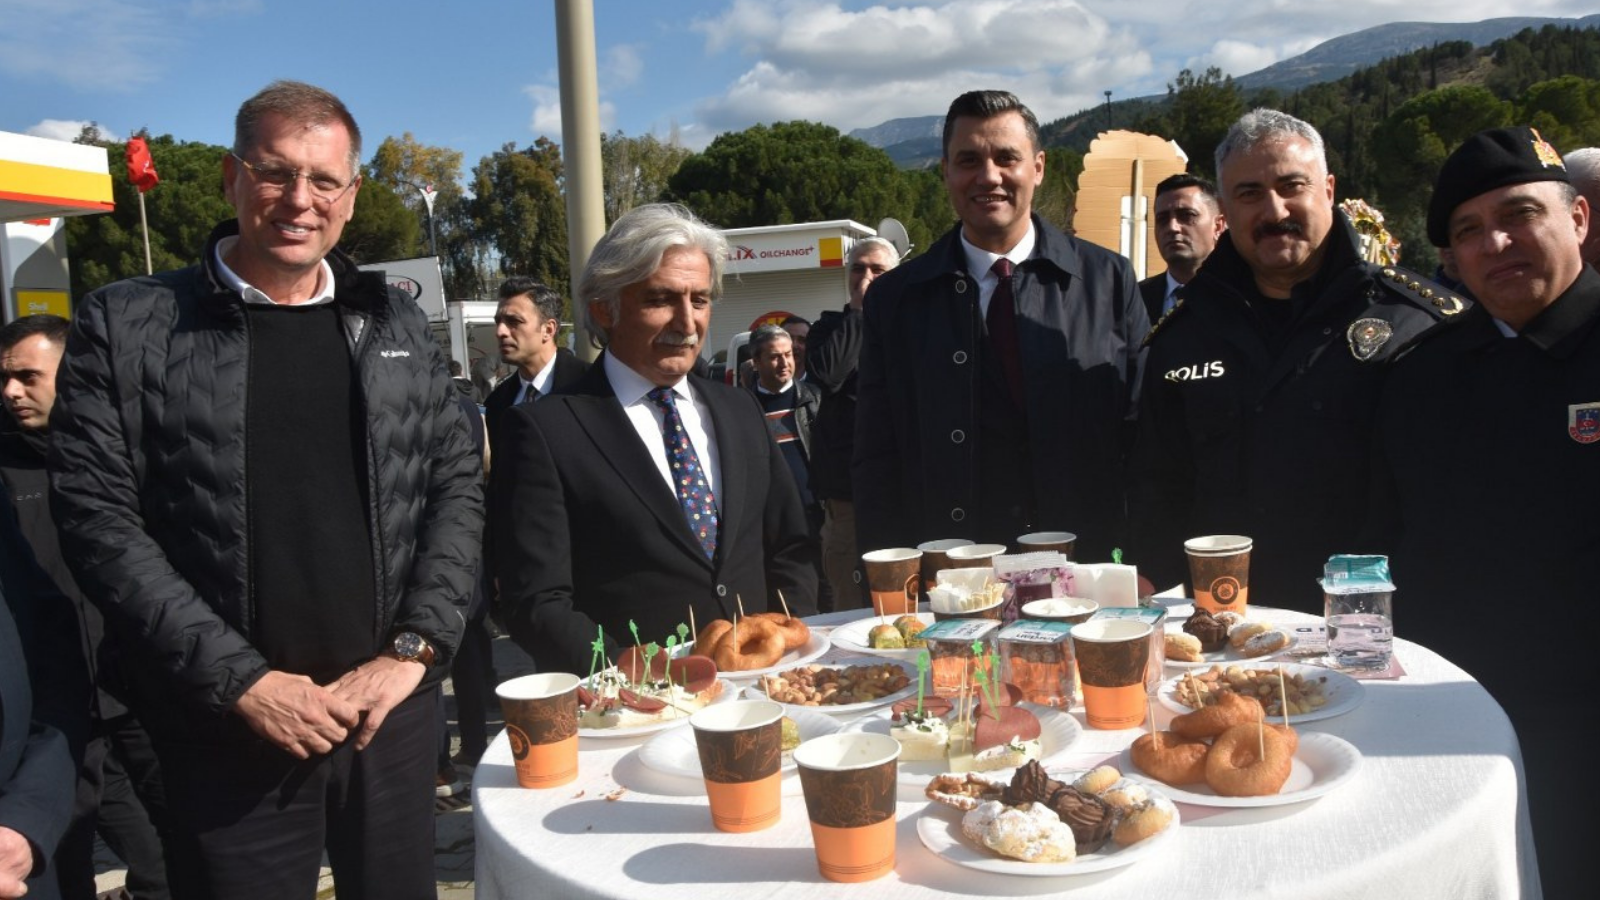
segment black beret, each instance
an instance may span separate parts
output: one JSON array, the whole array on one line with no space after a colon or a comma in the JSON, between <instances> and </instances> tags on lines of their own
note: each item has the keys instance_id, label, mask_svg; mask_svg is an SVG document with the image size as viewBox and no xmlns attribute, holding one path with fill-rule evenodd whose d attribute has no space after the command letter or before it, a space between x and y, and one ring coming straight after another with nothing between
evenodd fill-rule
<instances>
[{"instance_id":1,"label":"black beret","mask_svg":"<svg viewBox=\"0 0 1600 900\"><path fill-rule=\"evenodd\" d=\"M1483 131L1468 139L1449 156L1440 171L1428 210L1427 237L1437 247L1449 247L1448 220L1460 204L1491 190L1512 185L1545 181L1571 182L1560 156L1532 127L1514 126Z\"/></svg>"}]
</instances>

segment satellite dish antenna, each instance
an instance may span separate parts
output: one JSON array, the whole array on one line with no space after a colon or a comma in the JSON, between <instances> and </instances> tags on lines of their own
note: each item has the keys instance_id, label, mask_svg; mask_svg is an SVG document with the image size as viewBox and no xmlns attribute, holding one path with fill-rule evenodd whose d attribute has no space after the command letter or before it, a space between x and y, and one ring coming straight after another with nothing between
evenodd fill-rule
<instances>
[{"instance_id":1,"label":"satellite dish antenna","mask_svg":"<svg viewBox=\"0 0 1600 900\"><path fill-rule=\"evenodd\" d=\"M902 258L907 256L913 247L910 241L909 236L903 224L893 217L881 220L876 227L877 235L892 243Z\"/></svg>"}]
</instances>

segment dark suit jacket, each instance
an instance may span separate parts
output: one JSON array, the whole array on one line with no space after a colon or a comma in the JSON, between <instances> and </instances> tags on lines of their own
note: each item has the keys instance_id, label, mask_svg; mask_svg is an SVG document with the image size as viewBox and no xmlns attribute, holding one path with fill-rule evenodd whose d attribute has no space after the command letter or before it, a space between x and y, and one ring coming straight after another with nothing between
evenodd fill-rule
<instances>
[{"instance_id":1,"label":"dark suit jacket","mask_svg":"<svg viewBox=\"0 0 1600 900\"><path fill-rule=\"evenodd\" d=\"M78 622L70 601L58 591L38 567L19 530L9 500L0 495L0 824L22 834L33 846L36 860L51 858L70 821L81 746L87 735L90 697L87 673L79 644ZM27 881L30 897L59 897L56 874L37 867Z\"/></svg>"},{"instance_id":2,"label":"dark suit jacket","mask_svg":"<svg viewBox=\"0 0 1600 900\"><path fill-rule=\"evenodd\" d=\"M513 373L494 388L484 402L484 413L490 441L491 451L495 448L499 429L499 421L504 411L511 407L520 389L520 375ZM569 350L562 348L557 351L550 385L552 393L561 391L576 382L589 369L589 363L580 359Z\"/></svg>"},{"instance_id":3,"label":"dark suit jacket","mask_svg":"<svg viewBox=\"0 0 1600 900\"><path fill-rule=\"evenodd\" d=\"M734 615L740 597L747 613L779 608L775 592L780 589L795 616L815 612L815 560L797 490L752 394L707 380L692 377L694 393L708 406L719 453L720 476L715 489L721 528L715 560L708 560L689 529L680 506L619 403L599 362L567 392L506 411L489 491L496 573L511 635L535 660L540 670L588 674L597 625L605 632L609 652L633 642L628 623L636 623L641 640L662 642L693 610L696 627Z\"/></svg>"},{"instance_id":4,"label":"dark suit jacket","mask_svg":"<svg viewBox=\"0 0 1600 900\"><path fill-rule=\"evenodd\" d=\"M1133 408L1139 346L1150 327L1129 262L1118 254L1067 236L1034 215L1037 247L1013 275L1018 340L1025 385L1025 429L1000 421L1014 404L994 402L998 363L988 353L975 278L969 273L957 226L921 254L875 280L866 296L852 475L860 548L910 547L943 537L1005 543L1033 529L1075 531L1079 560L1109 559L1121 518L1121 457ZM1031 511L1031 522L1012 511Z\"/></svg>"},{"instance_id":5,"label":"dark suit jacket","mask_svg":"<svg viewBox=\"0 0 1600 900\"><path fill-rule=\"evenodd\" d=\"M1139 282L1139 291L1141 299L1145 306L1149 319L1152 324L1160 320L1167 291L1167 273L1163 272Z\"/></svg>"}]
</instances>

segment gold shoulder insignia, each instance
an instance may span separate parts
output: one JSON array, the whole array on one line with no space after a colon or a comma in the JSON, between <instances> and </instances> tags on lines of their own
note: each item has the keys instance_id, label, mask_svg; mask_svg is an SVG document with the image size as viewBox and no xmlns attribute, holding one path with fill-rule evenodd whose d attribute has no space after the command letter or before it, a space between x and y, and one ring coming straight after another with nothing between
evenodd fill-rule
<instances>
[{"instance_id":1,"label":"gold shoulder insignia","mask_svg":"<svg viewBox=\"0 0 1600 900\"><path fill-rule=\"evenodd\" d=\"M1153 325L1141 343L1141 348L1149 345L1154 336L1162 327L1185 307L1184 298L1181 293L1175 299L1174 306L1163 314Z\"/></svg>"},{"instance_id":2,"label":"gold shoulder insignia","mask_svg":"<svg viewBox=\"0 0 1600 900\"><path fill-rule=\"evenodd\" d=\"M1397 267L1386 267L1381 270L1381 281L1386 282L1385 287L1394 293L1404 296L1415 305L1428 311L1437 317L1451 317L1465 310L1468 303L1443 287L1416 273Z\"/></svg>"}]
</instances>

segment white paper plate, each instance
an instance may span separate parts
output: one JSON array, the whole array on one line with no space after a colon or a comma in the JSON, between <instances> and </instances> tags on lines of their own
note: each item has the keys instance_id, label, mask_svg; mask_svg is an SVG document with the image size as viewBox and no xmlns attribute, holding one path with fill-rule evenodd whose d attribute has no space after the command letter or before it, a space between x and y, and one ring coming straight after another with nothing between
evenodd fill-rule
<instances>
[{"instance_id":1,"label":"white paper plate","mask_svg":"<svg viewBox=\"0 0 1600 900\"><path fill-rule=\"evenodd\" d=\"M1290 776L1278 794L1252 797L1220 797L1205 784L1178 787L1167 785L1141 773L1132 760L1130 747L1124 751L1121 762L1123 771L1135 780L1157 787L1174 801L1209 807L1242 808L1281 806L1316 799L1342 786L1356 775L1362 765L1362 754L1354 745L1334 735L1318 732L1301 732Z\"/></svg>"},{"instance_id":2,"label":"white paper plate","mask_svg":"<svg viewBox=\"0 0 1600 900\"><path fill-rule=\"evenodd\" d=\"M1298 640L1291 628L1283 626L1273 626L1288 636L1288 642L1280 649L1268 654L1254 657L1244 656L1236 649L1226 645L1220 650L1202 654L1203 659L1198 662L1176 660L1169 657L1164 661L1167 666L1178 669L1203 669L1215 665L1258 664L1284 656L1296 647ZM1183 634L1181 622L1176 623L1168 621L1166 628L1167 633Z\"/></svg>"},{"instance_id":3,"label":"white paper plate","mask_svg":"<svg viewBox=\"0 0 1600 900\"><path fill-rule=\"evenodd\" d=\"M778 664L766 668L737 671L719 671L719 676L740 685L747 685L764 675L773 674L811 662L829 651L832 645L829 637L813 629L807 644L795 650L786 652L780 659Z\"/></svg>"},{"instance_id":4,"label":"white paper plate","mask_svg":"<svg viewBox=\"0 0 1600 900\"><path fill-rule=\"evenodd\" d=\"M902 661L876 658L830 661L826 667L840 669L855 665L877 666L887 663L897 665L907 674L909 681L906 687L876 700L850 704L818 706L803 706L784 704L786 710L798 710L816 712L838 717L854 717L892 704L908 696L914 696L917 689L917 672L915 666ZM751 699L768 699L765 681L758 680L744 689L744 696ZM773 670L774 675L782 673L783 669Z\"/></svg>"},{"instance_id":5,"label":"white paper plate","mask_svg":"<svg viewBox=\"0 0 1600 900\"><path fill-rule=\"evenodd\" d=\"M653 737L639 749L639 761L648 767L662 773L698 779L703 777L695 739L692 728L667 730ZM831 717L802 709L790 709L787 713L797 724L803 742L840 730L842 723ZM786 774L796 772L792 754L784 753L781 769Z\"/></svg>"},{"instance_id":6,"label":"white paper plate","mask_svg":"<svg viewBox=\"0 0 1600 900\"><path fill-rule=\"evenodd\" d=\"M1275 672L1281 667L1286 677L1298 674L1307 679L1324 678L1325 705L1311 712L1289 716L1289 722L1295 724L1336 717L1357 708L1364 701L1365 689L1360 682L1337 671L1319 666L1291 663L1258 663L1251 665L1239 664L1240 669L1260 669ZM1187 676L1180 675L1163 681L1158 689L1157 699L1165 708L1180 714L1195 711L1177 700L1176 685ZM1271 721L1282 723L1282 716L1270 716Z\"/></svg>"},{"instance_id":7,"label":"white paper plate","mask_svg":"<svg viewBox=\"0 0 1600 900\"><path fill-rule=\"evenodd\" d=\"M1081 734L1082 728L1074 717L1059 709L1023 702L1020 707L1030 710L1038 718L1041 728L1041 765L1048 767L1052 759L1067 751ZM934 777L949 771L948 761L935 760L905 761L898 762L898 782L901 787L922 791ZM845 724L844 731L862 731L889 735L892 727L891 710L882 710ZM1012 769L981 773L996 778L1009 779Z\"/></svg>"},{"instance_id":8,"label":"white paper plate","mask_svg":"<svg viewBox=\"0 0 1600 900\"><path fill-rule=\"evenodd\" d=\"M961 832L962 811L931 801L917 819L917 833L925 847L937 856L959 866L989 873L1038 877L1057 877L1083 875L1128 866L1166 850L1180 826L1180 815L1174 807L1172 824L1158 835L1128 847L1119 847L1110 841L1098 851L1082 855L1071 863L1031 863L1002 857L969 841ZM1052 777L1068 783L1083 773L1079 771L1049 773ZM1161 796L1170 792L1164 785L1151 790L1152 795ZM1002 889L991 892L996 896L1006 894Z\"/></svg>"},{"instance_id":9,"label":"white paper plate","mask_svg":"<svg viewBox=\"0 0 1600 900\"><path fill-rule=\"evenodd\" d=\"M834 645L851 652L857 652L914 662L925 648L889 649L875 649L870 646L867 639L870 630L880 624L893 621L895 617L881 618L877 616L870 616L837 626L829 634ZM934 615L930 612L918 613L918 618L925 626L934 623Z\"/></svg>"},{"instance_id":10,"label":"white paper plate","mask_svg":"<svg viewBox=\"0 0 1600 900\"><path fill-rule=\"evenodd\" d=\"M1161 606L1167 610L1169 622L1176 621L1180 622L1189 618L1194 614L1195 608L1193 601L1187 598L1155 596L1148 598L1153 606Z\"/></svg>"},{"instance_id":11,"label":"white paper plate","mask_svg":"<svg viewBox=\"0 0 1600 900\"><path fill-rule=\"evenodd\" d=\"M614 739L621 738L630 738L652 734L665 730L687 725L691 713L682 713L675 717L669 717L639 725L627 727L603 728L592 728L580 727L578 731L580 738ZM719 679L721 686L720 694L707 706L729 702L737 697L740 690L726 679Z\"/></svg>"}]
</instances>

